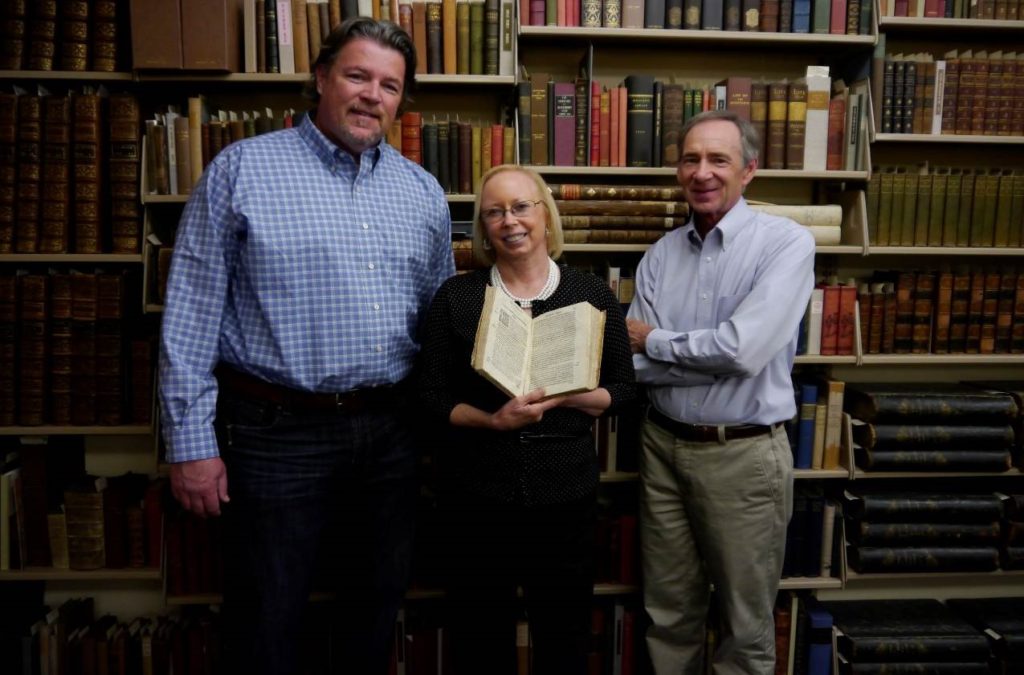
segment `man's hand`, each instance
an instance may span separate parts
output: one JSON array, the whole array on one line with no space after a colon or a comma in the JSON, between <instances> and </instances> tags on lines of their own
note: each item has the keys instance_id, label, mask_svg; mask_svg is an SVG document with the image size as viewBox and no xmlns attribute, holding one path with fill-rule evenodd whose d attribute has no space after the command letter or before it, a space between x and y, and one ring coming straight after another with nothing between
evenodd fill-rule
<instances>
[{"instance_id":1,"label":"man's hand","mask_svg":"<svg viewBox=\"0 0 1024 675\"><path fill-rule=\"evenodd\" d=\"M632 352L638 354L646 354L646 343L647 337L655 327L634 319L626 319L630 345Z\"/></svg>"},{"instance_id":2,"label":"man's hand","mask_svg":"<svg viewBox=\"0 0 1024 675\"><path fill-rule=\"evenodd\" d=\"M175 463L170 465L171 490L175 498L179 501L183 508L201 517L220 516L220 503L230 501L228 494L227 472L222 459L218 457Z\"/></svg>"},{"instance_id":3,"label":"man's hand","mask_svg":"<svg viewBox=\"0 0 1024 675\"><path fill-rule=\"evenodd\" d=\"M566 397L558 396L543 400L544 389L537 389L524 395L516 397L510 400L492 415L492 424L494 429L504 431L518 429L527 425L538 422L542 419L544 412L561 404Z\"/></svg>"}]
</instances>

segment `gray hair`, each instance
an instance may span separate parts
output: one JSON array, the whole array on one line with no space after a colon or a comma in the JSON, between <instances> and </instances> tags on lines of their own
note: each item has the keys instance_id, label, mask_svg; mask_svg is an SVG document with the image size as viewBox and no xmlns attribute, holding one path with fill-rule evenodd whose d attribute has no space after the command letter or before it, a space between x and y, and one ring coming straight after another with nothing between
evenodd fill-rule
<instances>
[{"instance_id":1,"label":"gray hair","mask_svg":"<svg viewBox=\"0 0 1024 675\"><path fill-rule=\"evenodd\" d=\"M701 113L687 120L681 129L679 146L681 156L687 134L699 124L715 120L722 120L732 122L740 132L742 158L744 166L759 158L760 137L757 131L750 122L738 115L734 110L721 109Z\"/></svg>"}]
</instances>

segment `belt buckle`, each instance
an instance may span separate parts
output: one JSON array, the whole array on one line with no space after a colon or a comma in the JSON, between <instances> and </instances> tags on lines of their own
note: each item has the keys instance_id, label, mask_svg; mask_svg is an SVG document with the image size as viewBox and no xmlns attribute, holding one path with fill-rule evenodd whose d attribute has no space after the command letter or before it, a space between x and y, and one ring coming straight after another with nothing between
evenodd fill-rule
<instances>
[{"instance_id":1,"label":"belt buckle","mask_svg":"<svg viewBox=\"0 0 1024 675\"><path fill-rule=\"evenodd\" d=\"M348 396L349 392L336 392L334 395L334 405L336 410L344 410L351 402L350 396Z\"/></svg>"}]
</instances>

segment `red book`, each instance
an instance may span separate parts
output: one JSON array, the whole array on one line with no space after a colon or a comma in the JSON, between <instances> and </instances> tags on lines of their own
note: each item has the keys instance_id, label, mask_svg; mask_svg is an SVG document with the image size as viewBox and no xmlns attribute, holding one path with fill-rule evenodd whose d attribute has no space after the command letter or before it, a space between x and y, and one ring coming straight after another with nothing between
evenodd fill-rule
<instances>
[{"instance_id":1,"label":"red book","mask_svg":"<svg viewBox=\"0 0 1024 675\"><path fill-rule=\"evenodd\" d=\"M615 167L619 165L619 105L620 87L613 87L609 92L609 166Z\"/></svg>"},{"instance_id":2,"label":"red book","mask_svg":"<svg viewBox=\"0 0 1024 675\"><path fill-rule=\"evenodd\" d=\"M591 144L590 149L589 166L600 166L601 122L601 89L599 83L595 82L591 82L591 88L590 142Z\"/></svg>"},{"instance_id":3,"label":"red book","mask_svg":"<svg viewBox=\"0 0 1024 675\"><path fill-rule=\"evenodd\" d=\"M401 119L402 127L402 154L408 159L418 164L422 165L421 131L422 119L421 113L412 111L403 114Z\"/></svg>"},{"instance_id":4,"label":"red book","mask_svg":"<svg viewBox=\"0 0 1024 675\"><path fill-rule=\"evenodd\" d=\"M553 166L573 166L575 162L575 84L571 82L555 82L553 90L553 108L554 118L553 122L554 136L554 157L552 162Z\"/></svg>"},{"instance_id":5,"label":"red book","mask_svg":"<svg viewBox=\"0 0 1024 675\"><path fill-rule=\"evenodd\" d=\"M826 170L843 170L844 131L846 114L846 99L841 96L835 96L830 101L827 134L827 149Z\"/></svg>"},{"instance_id":6,"label":"red book","mask_svg":"<svg viewBox=\"0 0 1024 675\"><path fill-rule=\"evenodd\" d=\"M855 325L857 295L855 286L840 286L839 291L839 300L837 338L837 355L854 355L854 342L856 334Z\"/></svg>"},{"instance_id":7,"label":"red book","mask_svg":"<svg viewBox=\"0 0 1024 675\"><path fill-rule=\"evenodd\" d=\"M821 356L838 355L839 316L840 310L840 286L824 286L824 292L822 316Z\"/></svg>"},{"instance_id":8,"label":"red book","mask_svg":"<svg viewBox=\"0 0 1024 675\"><path fill-rule=\"evenodd\" d=\"M491 168L504 164L504 127L500 124L493 124L490 129L491 137Z\"/></svg>"},{"instance_id":9,"label":"red book","mask_svg":"<svg viewBox=\"0 0 1024 675\"><path fill-rule=\"evenodd\" d=\"M846 0L831 0L830 21L830 34L846 34L847 4Z\"/></svg>"}]
</instances>

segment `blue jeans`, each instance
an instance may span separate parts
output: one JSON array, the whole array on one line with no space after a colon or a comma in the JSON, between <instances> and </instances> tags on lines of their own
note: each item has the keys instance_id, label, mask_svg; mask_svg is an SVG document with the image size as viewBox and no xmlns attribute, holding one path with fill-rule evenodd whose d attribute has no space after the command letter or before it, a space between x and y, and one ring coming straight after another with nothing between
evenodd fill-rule
<instances>
[{"instance_id":1,"label":"blue jeans","mask_svg":"<svg viewBox=\"0 0 1024 675\"><path fill-rule=\"evenodd\" d=\"M228 476L230 502L225 505L224 661L229 672L276 675L299 672L303 665L299 645L306 606L316 572L323 573L337 594L337 651L335 672L370 674L386 672L395 618L407 587L414 529L417 454L411 423L402 416L403 405L357 412L286 411L269 402L240 399L222 392L216 425Z\"/></svg>"}]
</instances>

